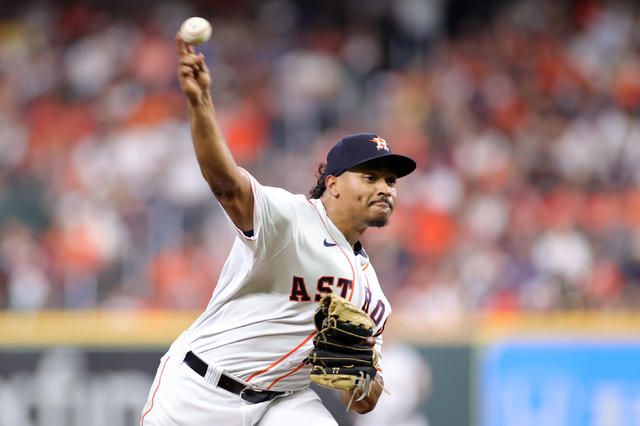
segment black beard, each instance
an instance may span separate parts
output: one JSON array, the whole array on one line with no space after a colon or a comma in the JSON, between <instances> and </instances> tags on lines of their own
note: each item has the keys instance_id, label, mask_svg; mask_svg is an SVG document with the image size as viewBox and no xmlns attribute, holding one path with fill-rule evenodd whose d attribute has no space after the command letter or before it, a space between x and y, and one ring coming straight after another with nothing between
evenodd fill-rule
<instances>
[{"instance_id":1,"label":"black beard","mask_svg":"<svg viewBox=\"0 0 640 426\"><path fill-rule=\"evenodd\" d=\"M370 227L384 227L388 222L389 218L387 217L377 217L379 218L375 218L367 220L366 224Z\"/></svg>"}]
</instances>

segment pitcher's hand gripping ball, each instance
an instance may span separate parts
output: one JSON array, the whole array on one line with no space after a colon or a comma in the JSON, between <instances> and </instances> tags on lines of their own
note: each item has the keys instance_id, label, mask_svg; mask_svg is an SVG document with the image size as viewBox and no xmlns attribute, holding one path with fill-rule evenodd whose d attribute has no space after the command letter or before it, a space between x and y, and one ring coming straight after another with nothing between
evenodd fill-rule
<instances>
[{"instance_id":1,"label":"pitcher's hand gripping ball","mask_svg":"<svg viewBox=\"0 0 640 426\"><path fill-rule=\"evenodd\" d=\"M306 361L313 366L310 375L312 381L325 387L349 391L360 390L361 394L357 400L360 400L367 396L371 386L371 382L376 375L378 360L376 351L364 342L368 337L372 336L374 325L370 317L364 312L343 298L333 294L327 294L320 301L314 315L314 321L318 333L313 339L314 347Z\"/></svg>"},{"instance_id":2,"label":"pitcher's hand gripping ball","mask_svg":"<svg viewBox=\"0 0 640 426\"><path fill-rule=\"evenodd\" d=\"M199 45L205 42L210 38L212 29L210 24L206 19L199 17L192 17L185 20L181 26L180 31L180 35L184 41L192 45Z\"/></svg>"}]
</instances>

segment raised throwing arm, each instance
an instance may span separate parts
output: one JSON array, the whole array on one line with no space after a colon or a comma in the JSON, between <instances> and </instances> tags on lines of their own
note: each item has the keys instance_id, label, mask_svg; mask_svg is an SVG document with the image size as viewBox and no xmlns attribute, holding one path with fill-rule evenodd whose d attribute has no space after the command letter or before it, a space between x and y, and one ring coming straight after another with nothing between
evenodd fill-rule
<instances>
[{"instance_id":1,"label":"raised throwing arm","mask_svg":"<svg viewBox=\"0 0 640 426\"><path fill-rule=\"evenodd\" d=\"M249 176L238 167L225 140L220 128L216 120L216 114L210 91L211 77L202 53L196 54L193 47L187 43L177 33L176 42L179 59L178 76L181 88L187 99L189 111L192 137L198 162L202 173L214 194L236 226L245 232L253 228L253 206L254 202Z\"/></svg>"}]
</instances>

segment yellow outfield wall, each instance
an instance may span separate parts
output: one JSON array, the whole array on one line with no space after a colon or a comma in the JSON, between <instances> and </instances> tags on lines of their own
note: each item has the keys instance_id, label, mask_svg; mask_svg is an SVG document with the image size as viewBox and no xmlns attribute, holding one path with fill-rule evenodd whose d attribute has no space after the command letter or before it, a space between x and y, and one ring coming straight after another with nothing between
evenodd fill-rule
<instances>
[{"instance_id":1,"label":"yellow outfield wall","mask_svg":"<svg viewBox=\"0 0 640 426\"><path fill-rule=\"evenodd\" d=\"M200 312L190 311L110 311L43 311L35 313L15 312L6 311L0 313L0 346L82 345L87 346L122 345L130 346L149 346L168 345L197 318Z\"/></svg>"},{"instance_id":2,"label":"yellow outfield wall","mask_svg":"<svg viewBox=\"0 0 640 426\"><path fill-rule=\"evenodd\" d=\"M513 336L525 336L529 338L582 338L592 340L627 339L640 340L640 313L606 313L572 312L537 314L505 313L438 319L422 313L394 311L385 332L385 338L420 344L454 344L485 343ZM148 346L168 345L197 318L201 311L45 311L34 313L8 311L0 312L0 346L78 345L91 346L119 345Z\"/></svg>"}]
</instances>

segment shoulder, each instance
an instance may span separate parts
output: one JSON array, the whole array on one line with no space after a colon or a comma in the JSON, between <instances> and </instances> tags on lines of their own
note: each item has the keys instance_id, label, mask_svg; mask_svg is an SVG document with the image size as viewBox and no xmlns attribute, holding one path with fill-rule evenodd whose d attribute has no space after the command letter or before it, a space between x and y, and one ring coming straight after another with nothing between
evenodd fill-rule
<instances>
[{"instance_id":1,"label":"shoulder","mask_svg":"<svg viewBox=\"0 0 640 426\"><path fill-rule=\"evenodd\" d=\"M252 189L254 193L262 193L266 195L284 199L291 199L299 202L307 199L303 194L295 194L281 187L271 186L262 183L257 179L250 173L244 169L242 169L245 174L249 177L251 184Z\"/></svg>"},{"instance_id":2,"label":"shoulder","mask_svg":"<svg viewBox=\"0 0 640 426\"><path fill-rule=\"evenodd\" d=\"M302 209L307 210L314 205L302 194L295 194L283 188L279 187L265 186L261 185L255 189L261 192L268 198L275 202L282 203L280 207L284 209Z\"/></svg>"}]
</instances>

